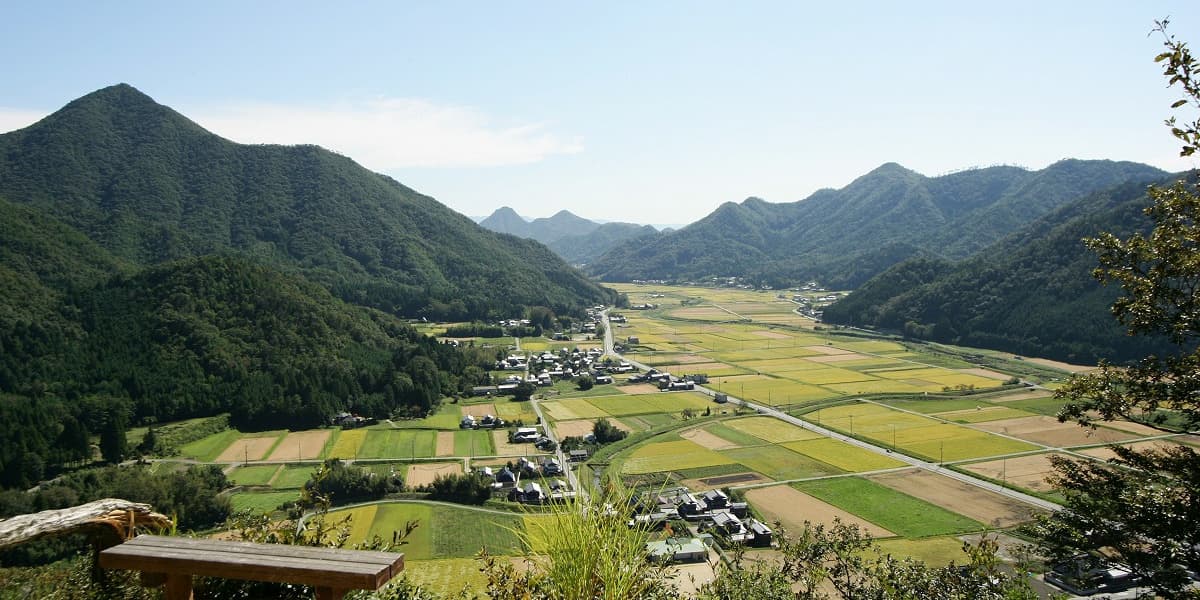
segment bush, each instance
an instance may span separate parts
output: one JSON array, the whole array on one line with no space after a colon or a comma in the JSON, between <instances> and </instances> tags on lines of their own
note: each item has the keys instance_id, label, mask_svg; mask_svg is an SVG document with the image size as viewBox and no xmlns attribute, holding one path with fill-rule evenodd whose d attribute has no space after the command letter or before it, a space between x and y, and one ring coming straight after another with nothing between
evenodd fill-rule
<instances>
[{"instance_id":1,"label":"bush","mask_svg":"<svg viewBox=\"0 0 1200 600\"><path fill-rule=\"evenodd\" d=\"M429 487L430 494L429 498L433 500L439 500L464 504L480 505L486 502L491 496L491 485L487 479L477 474L439 475Z\"/></svg>"},{"instance_id":2,"label":"bush","mask_svg":"<svg viewBox=\"0 0 1200 600\"><path fill-rule=\"evenodd\" d=\"M399 475L381 476L356 466L345 463L338 459L329 459L315 472L310 480L305 483L303 497L313 504L319 499L324 498L335 504L341 504L379 499L389 493L395 493L403 490L403 480Z\"/></svg>"}]
</instances>

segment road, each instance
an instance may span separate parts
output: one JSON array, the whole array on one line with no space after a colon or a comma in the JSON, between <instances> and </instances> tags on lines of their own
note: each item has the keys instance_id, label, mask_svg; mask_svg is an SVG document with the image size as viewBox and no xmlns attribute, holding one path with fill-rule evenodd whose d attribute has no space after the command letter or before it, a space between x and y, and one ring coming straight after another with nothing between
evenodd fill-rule
<instances>
[{"instance_id":1,"label":"road","mask_svg":"<svg viewBox=\"0 0 1200 600\"><path fill-rule=\"evenodd\" d=\"M758 404L726 394L731 403L738 403L757 412L761 415L771 416L807 430L835 439L860 448L904 462L912 466L943 475L972 486L996 493L1047 511L1056 511L1062 508L1058 504L953 470L945 468L937 463L929 462L881 447L808 422L783 412L773 407ZM644 371L650 367L624 355L616 353L613 349L613 336L611 324L607 323L608 309L603 312L606 323L604 344L606 353L616 355ZM698 385L696 389L714 397L717 391Z\"/></svg>"}]
</instances>

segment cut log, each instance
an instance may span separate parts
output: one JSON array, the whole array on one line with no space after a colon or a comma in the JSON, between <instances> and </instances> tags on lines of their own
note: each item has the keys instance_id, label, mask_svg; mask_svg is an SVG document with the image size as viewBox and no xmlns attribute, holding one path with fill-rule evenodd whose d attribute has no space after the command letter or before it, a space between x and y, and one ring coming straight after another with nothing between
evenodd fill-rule
<instances>
[{"instance_id":1,"label":"cut log","mask_svg":"<svg viewBox=\"0 0 1200 600\"><path fill-rule=\"evenodd\" d=\"M44 537L74 533L82 533L115 537L115 542L131 538L137 529L150 529L158 531L172 527L172 519L153 511L151 505L119 499L108 498L73 507L15 516L5 520L0 520L0 550Z\"/></svg>"}]
</instances>

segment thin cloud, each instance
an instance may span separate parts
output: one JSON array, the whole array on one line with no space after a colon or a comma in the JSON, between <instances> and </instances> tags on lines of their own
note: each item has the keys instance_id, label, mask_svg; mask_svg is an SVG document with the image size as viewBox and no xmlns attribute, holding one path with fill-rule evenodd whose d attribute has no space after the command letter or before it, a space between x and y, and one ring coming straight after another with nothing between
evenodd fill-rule
<instances>
[{"instance_id":1,"label":"thin cloud","mask_svg":"<svg viewBox=\"0 0 1200 600\"><path fill-rule=\"evenodd\" d=\"M0 133L12 131L19 129L25 128L48 115L46 111L39 111L23 109L4 108L0 106Z\"/></svg>"},{"instance_id":2,"label":"thin cloud","mask_svg":"<svg viewBox=\"0 0 1200 600\"><path fill-rule=\"evenodd\" d=\"M554 155L575 154L583 151L582 140L555 134L539 123L523 123L505 126L496 124L484 113L474 108L440 105L418 99L378 99L321 107L274 104L249 104L191 111L190 116L202 126L222 136L241 143L316 144L348 156L371 169L382 171L419 167L486 167L536 163Z\"/></svg>"}]
</instances>

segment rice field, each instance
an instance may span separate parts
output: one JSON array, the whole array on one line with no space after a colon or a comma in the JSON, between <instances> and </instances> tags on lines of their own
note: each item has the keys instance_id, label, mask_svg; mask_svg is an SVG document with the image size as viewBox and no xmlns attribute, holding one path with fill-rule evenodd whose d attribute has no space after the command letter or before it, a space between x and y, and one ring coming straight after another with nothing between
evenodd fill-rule
<instances>
[{"instance_id":1,"label":"rice field","mask_svg":"<svg viewBox=\"0 0 1200 600\"><path fill-rule=\"evenodd\" d=\"M435 455L436 439L436 432L428 430L393 430L378 429L368 430L367 435L359 449L359 458L395 458L399 459L431 457Z\"/></svg>"},{"instance_id":2,"label":"rice field","mask_svg":"<svg viewBox=\"0 0 1200 600\"><path fill-rule=\"evenodd\" d=\"M643 474L661 472L676 469L683 469L728 464L739 462L687 440L676 441L651 443L640 446L628 455L623 464L623 472L627 474Z\"/></svg>"}]
</instances>

